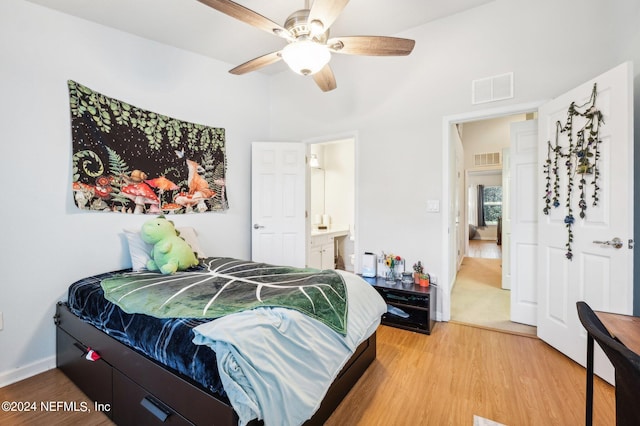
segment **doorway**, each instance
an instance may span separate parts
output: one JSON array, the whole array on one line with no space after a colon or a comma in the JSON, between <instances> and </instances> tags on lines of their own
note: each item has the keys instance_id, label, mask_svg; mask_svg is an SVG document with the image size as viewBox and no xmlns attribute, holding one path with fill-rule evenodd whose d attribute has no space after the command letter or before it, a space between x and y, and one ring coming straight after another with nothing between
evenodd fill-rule
<instances>
[{"instance_id":1,"label":"doorway","mask_svg":"<svg viewBox=\"0 0 640 426\"><path fill-rule=\"evenodd\" d=\"M307 238L307 266L323 269L340 269L352 272L356 271L356 254L355 193L356 189L355 158L355 136L344 137L308 142L308 164L309 176L307 188Z\"/></svg>"},{"instance_id":2,"label":"doorway","mask_svg":"<svg viewBox=\"0 0 640 426\"><path fill-rule=\"evenodd\" d=\"M508 153L511 141L510 134L511 123L527 120L527 115L522 113L464 122L456 124L460 152L456 155L464 160L457 162L457 175L464 176L464 182L458 185L456 205L464 206L464 211L459 213L464 227L464 239L458 250L462 250L451 294L451 321L487 328L535 336L535 328L511 322L509 281L503 282L503 255L502 220L503 206L508 206L509 198L508 184L503 181L503 164L508 168ZM508 238L504 249L508 255ZM509 176L508 169L504 175Z\"/></svg>"},{"instance_id":3,"label":"doorway","mask_svg":"<svg viewBox=\"0 0 640 426\"><path fill-rule=\"evenodd\" d=\"M443 118L443 155L444 159L443 176L443 201L442 230L443 252L448 254L442 258L441 270L443 277L440 281L441 293L438 320L448 322L451 318L451 291L455 282L458 266L460 265L465 252L465 245L468 238L468 231L464 225L465 221L459 200L460 194L464 191L462 158L463 152L460 132L458 128L461 123L484 120L518 114L535 113L542 102L531 103L484 110L449 116Z\"/></svg>"}]
</instances>

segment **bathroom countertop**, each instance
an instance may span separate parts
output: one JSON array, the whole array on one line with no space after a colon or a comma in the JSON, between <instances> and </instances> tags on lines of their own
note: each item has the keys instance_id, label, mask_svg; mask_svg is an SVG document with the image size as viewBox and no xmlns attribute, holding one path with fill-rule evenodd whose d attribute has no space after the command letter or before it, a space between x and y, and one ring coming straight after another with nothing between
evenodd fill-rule
<instances>
[{"instance_id":1,"label":"bathroom countertop","mask_svg":"<svg viewBox=\"0 0 640 426\"><path fill-rule=\"evenodd\" d=\"M330 227L326 230L312 229L311 234L312 238L314 236L331 235L338 236L348 235L349 231L348 227Z\"/></svg>"}]
</instances>

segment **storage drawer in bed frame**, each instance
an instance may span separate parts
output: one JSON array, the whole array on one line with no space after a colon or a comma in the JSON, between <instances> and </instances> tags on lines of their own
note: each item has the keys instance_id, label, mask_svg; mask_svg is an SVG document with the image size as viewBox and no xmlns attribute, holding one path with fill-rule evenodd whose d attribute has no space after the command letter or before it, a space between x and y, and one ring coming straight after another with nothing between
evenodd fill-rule
<instances>
[{"instance_id":1,"label":"storage drawer in bed frame","mask_svg":"<svg viewBox=\"0 0 640 426\"><path fill-rule=\"evenodd\" d=\"M110 407L113 407L112 394L112 367L102 359L92 362L88 361L85 357L86 353L86 346L76 340L64 331L58 329L56 335L57 357L57 365L79 388L83 389L89 398L107 408L104 412L108 417L112 417Z\"/></svg>"},{"instance_id":2,"label":"storage drawer in bed frame","mask_svg":"<svg viewBox=\"0 0 640 426\"><path fill-rule=\"evenodd\" d=\"M93 401L109 405L112 409L106 413L117 425L189 425L238 425L238 416L228 402L219 398L200 387L132 349L75 316L64 303L58 303L56 314L57 366ZM376 333L361 344L335 380L316 413L305 425L322 425L376 357ZM87 361L84 356L89 347L102 356L98 361ZM251 425L263 423L255 421Z\"/></svg>"},{"instance_id":3,"label":"storage drawer in bed frame","mask_svg":"<svg viewBox=\"0 0 640 426\"><path fill-rule=\"evenodd\" d=\"M113 371L114 418L118 424L151 426L156 425L193 425L193 424L159 400L154 397L149 391L143 388L115 369Z\"/></svg>"},{"instance_id":4,"label":"storage drawer in bed frame","mask_svg":"<svg viewBox=\"0 0 640 426\"><path fill-rule=\"evenodd\" d=\"M68 334L74 342L63 339L57 340L64 345L57 348L57 366L71 378L85 394L95 401L102 402L96 395L113 402L111 413L113 421L119 425L150 424L129 420L141 417L146 418L150 410L154 410L153 406L144 401L147 396L158 405L169 409L170 413L165 422L158 422L158 424L172 424L168 422L171 417L181 417L188 423L199 425L212 424L219 425L237 425L238 419L230 405L185 379L171 372L161 365L121 343L89 324L84 322L69 311L66 305L59 303L56 318L58 335ZM92 362L79 355L80 362L63 355L70 351L69 344L85 348L90 347L102 356L99 361ZM137 401L129 401L126 407L121 407L123 383L127 383L125 378L147 393ZM103 372L98 378L93 372L96 363L106 366L110 374ZM131 410L139 411L143 414L131 414ZM131 396L138 395L139 390L131 392ZM104 393L109 393L108 399Z\"/></svg>"}]
</instances>

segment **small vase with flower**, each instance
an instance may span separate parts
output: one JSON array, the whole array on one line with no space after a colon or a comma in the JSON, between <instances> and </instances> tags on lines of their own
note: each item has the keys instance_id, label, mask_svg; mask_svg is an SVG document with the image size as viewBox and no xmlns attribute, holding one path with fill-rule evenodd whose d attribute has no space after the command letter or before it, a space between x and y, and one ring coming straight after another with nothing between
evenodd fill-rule
<instances>
[{"instance_id":1,"label":"small vase with flower","mask_svg":"<svg viewBox=\"0 0 640 426\"><path fill-rule=\"evenodd\" d=\"M384 260L385 265L388 269L385 276L385 281L390 282L395 282L397 277L396 276L396 266L402 262L402 258L399 256L391 254L384 255L385 262Z\"/></svg>"}]
</instances>

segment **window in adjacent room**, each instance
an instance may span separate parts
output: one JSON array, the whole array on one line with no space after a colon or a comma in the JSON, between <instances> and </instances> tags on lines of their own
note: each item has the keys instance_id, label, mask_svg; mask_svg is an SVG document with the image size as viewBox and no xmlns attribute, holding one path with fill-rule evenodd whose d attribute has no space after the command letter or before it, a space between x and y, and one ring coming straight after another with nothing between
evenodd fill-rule
<instances>
[{"instance_id":1,"label":"window in adjacent room","mask_svg":"<svg viewBox=\"0 0 640 426\"><path fill-rule=\"evenodd\" d=\"M498 221L502 214L502 186L484 186L483 191L483 210L485 222L488 225L497 225Z\"/></svg>"}]
</instances>

